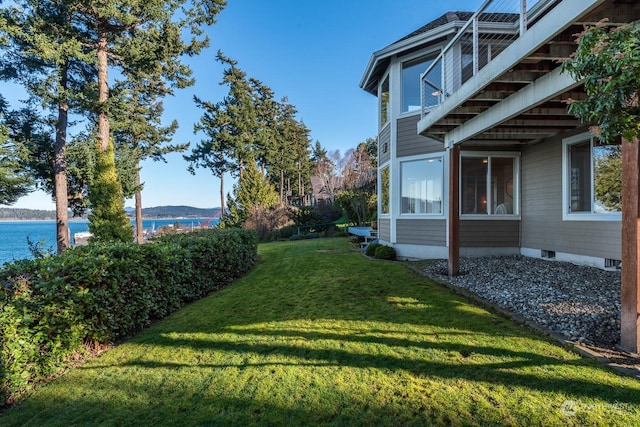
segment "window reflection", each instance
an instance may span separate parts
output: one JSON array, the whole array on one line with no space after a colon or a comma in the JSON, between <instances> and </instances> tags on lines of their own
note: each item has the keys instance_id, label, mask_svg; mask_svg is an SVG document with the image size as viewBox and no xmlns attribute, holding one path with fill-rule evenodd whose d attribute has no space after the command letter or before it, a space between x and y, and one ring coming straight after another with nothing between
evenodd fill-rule
<instances>
[{"instance_id":1,"label":"window reflection","mask_svg":"<svg viewBox=\"0 0 640 427\"><path fill-rule=\"evenodd\" d=\"M401 193L402 195L402 214L442 214L443 174L443 161L441 157L405 162L401 163L402 187Z\"/></svg>"},{"instance_id":2,"label":"window reflection","mask_svg":"<svg viewBox=\"0 0 640 427\"><path fill-rule=\"evenodd\" d=\"M381 172L381 214L387 214L390 212L389 205L389 199L390 190L389 192L390 182L390 178L389 167L384 167Z\"/></svg>"}]
</instances>

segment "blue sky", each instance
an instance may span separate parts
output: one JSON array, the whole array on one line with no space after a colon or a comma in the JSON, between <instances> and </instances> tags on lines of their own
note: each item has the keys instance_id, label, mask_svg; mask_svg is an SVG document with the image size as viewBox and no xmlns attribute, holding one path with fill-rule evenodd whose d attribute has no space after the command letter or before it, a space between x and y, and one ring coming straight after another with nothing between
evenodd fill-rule
<instances>
[{"instance_id":1,"label":"blue sky","mask_svg":"<svg viewBox=\"0 0 640 427\"><path fill-rule=\"evenodd\" d=\"M167 123L176 118L180 127L174 138L176 142L190 141L195 145L201 136L193 134L193 126L202 114L193 102L193 94L216 103L227 94L227 88L219 85L224 68L213 59L217 50L238 61L238 66L251 77L258 79L273 89L278 99L284 96L298 109L299 116L311 131L312 141L318 140L326 149L345 151L369 137L375 137L377 131L376 98L360 89L358 85L372 53L388 45L448 11L476 11L484 0L456 0L452 2L429 0L229 0L226 8L218 17L218 23L210 28L211 47L198 57L189 60L197 81L195 86L182 90L165 100L165 118ZM198 169L195 176L187 172L187 164L179 153L167 156L168 163L144 162L141 174L145 186L142 195L143 206L186 205L205 208L219 206L219 180L206 170ZM13 206L38 209L55 209L49 196L39 191L22 198ZM3 94L11 101L10 88L3 88ZM227 179L225 192L231 191L231 180ZM127 206L133 206L133 201L127 201Z\"/></svg>"}]
</instances>

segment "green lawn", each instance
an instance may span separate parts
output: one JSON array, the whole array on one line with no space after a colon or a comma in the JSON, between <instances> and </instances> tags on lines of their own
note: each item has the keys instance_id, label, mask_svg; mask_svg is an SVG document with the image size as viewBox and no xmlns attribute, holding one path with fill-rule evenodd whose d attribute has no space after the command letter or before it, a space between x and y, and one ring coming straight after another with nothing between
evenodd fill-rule
<instances>
[{"instance_id":1,"label":"green lawn","mask_svg":"<svg viewBox=\"0 0 640 427\"><path fill-rule=\"evenodd\" d=\"M366 260L342 238L259 245L260 264L244 278L214 295L189 306L123 344L37 390L0 419L0 426L142 425L157 426L196 425L360 425L383 426L444 424L465 425L640 425L640 381L618 375L553 344L541 336L471 304L398 263Z\"/></svg>"}]
</instances>

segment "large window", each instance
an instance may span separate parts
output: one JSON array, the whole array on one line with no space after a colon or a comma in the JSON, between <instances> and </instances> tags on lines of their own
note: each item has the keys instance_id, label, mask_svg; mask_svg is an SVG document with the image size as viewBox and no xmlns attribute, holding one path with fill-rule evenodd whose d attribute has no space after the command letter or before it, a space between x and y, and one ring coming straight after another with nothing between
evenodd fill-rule
<instances>
[{"instance_id":1,"label":"large window","mask_svg":"<svg viewBox=\"0 0 640 427\"><path fill-rule=\"evenodd\" d=\"M602 144L588 134L584 134L564 140L564 154L565 176L563 189L564 199L564 215L589 215L616 214L621 212L621 180L622 160L621 145L618 143L607 145Z\"/></svg>"},{"instance_id":2,"label":"large window","mask_svg":"<svg viewBox=\"0 0 640 427\"><path fill-rule=\"evenodd\" d=\"M390 104L389 81L389 76L386 76L380 87L380 93L379 100L380 104L379 108L380 112L380 127L383 127L390 119Z\"/></svg>"},{"instance_id":3,"label":"large window","mask_svg":"<svg viewBox=\"0 0 640 427\"><path fill-rule=\"evenodd\" d=\"M517 184L518 158L514 155L463 155L461 162L461 214L465 215L512 215L517 214Z\"/></svg>"},{"instance_id":4,"label":"large window","mask_svg":"<svg viewBox=\"0 0 640 427\"><path fill-rule=\"evenodd\" d=\"M386 167L381 170L381 204L380 202L381 208L381 214L390 214L390 172L389 167Z\"/></svg>"},{"instance_id":5,"label":"large window","mask_svg":"<svg viewBox=\"0 0 640 427\"><path fill-rule=\"evenodd\" d=\"M420 84L420 76L432 63L438 54L436 53L430 55L421 57L410 61L404 62L402 66L402 112L418 111L421 107ZM425 106L432 106L437 104L441 89L441 70L440 66L435 66L430 72L428 76L429 84L425 91Z\"/></svg>"},{"instance_id":6,"label":"large window","mask_svg":"<svg viewBox=\"0 0 640 427\"><path fill-rule=\"evenodd\" d=\"M427 159L401 162L401 181L402 185L401 194L401 214L436 214L441 215L443 212L443 160L441 156Z\"/></svg>"}]
</instances>

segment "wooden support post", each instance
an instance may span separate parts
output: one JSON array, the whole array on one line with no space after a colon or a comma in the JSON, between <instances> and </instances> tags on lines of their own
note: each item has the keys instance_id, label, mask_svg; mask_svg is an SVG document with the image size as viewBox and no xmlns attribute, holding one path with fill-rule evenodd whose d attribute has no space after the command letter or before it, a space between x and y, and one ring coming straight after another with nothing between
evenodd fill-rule
<instances>
[{"instance_id":1,"label":"wooden support post","mask_svg":"<svg viewBox=\"0 0 640 427\"><path fill-rule=\"evenodd\" d=\"M448 272L449 276L457 276L459 272L460 232L459 234L460 222L459 196L460 186L459 182L460 174L460 146L454 144L450 151L449 184L449 207L448 211L449 215L448 229L449 235L448 260Z\"/></svg>"},{"instance_id":2,"label":"wooden support post","mask_svg":"<svg viewBox=\"0 0 640 427\"><path fill-rule=\"evenodd\" d=\"M633 142L623 141L622 182L622 230L621 321L621 348L632 353L638 353L640 349L640 337L638 333L640 325L640 301L638 289L639 273L638 265L640 260L639 240L640 206L640 177L639 173L640 161L640 141L635 137Z\"/></svg>"}]
</instances>

